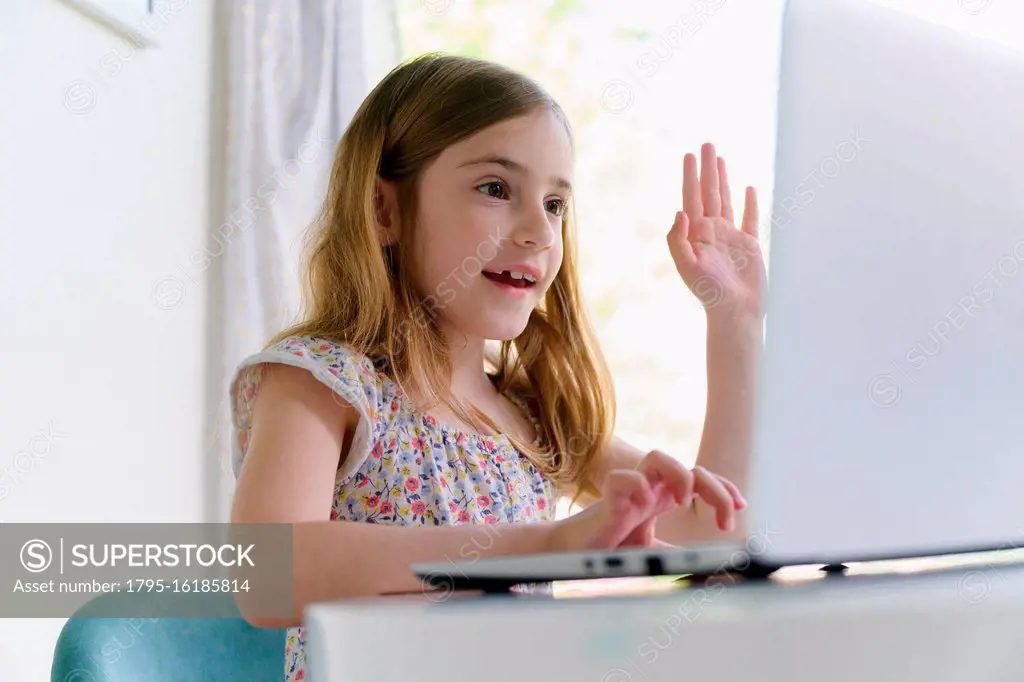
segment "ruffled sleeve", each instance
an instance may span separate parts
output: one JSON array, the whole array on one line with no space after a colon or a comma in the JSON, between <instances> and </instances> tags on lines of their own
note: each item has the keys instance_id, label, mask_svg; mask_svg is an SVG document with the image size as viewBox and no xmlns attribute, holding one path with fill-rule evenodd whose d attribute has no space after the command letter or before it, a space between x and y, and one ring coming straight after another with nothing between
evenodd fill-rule
<instances>
[{"instance_id":1,"label":"ruffled sleeve","mask_svg":"<svg viewBox=\"0 0 1024 682\"><path fill-rule=\"evenodd\" d=\"M383 410L383 378L369 357L344 345L322 339L290 337L244 360L239 366L230 386L231 413L233 430L232 441L232 471L237 478L246 453L251 432L253 403L258 392L263 370L269 364L284 364L308 370L317 379L332 390L338 398L353 406L359 414L359 421L346 460L338 471L337 482L341 482L354 474L368 456L378 435L380 420Z\"/></svg>"}]
</instances>

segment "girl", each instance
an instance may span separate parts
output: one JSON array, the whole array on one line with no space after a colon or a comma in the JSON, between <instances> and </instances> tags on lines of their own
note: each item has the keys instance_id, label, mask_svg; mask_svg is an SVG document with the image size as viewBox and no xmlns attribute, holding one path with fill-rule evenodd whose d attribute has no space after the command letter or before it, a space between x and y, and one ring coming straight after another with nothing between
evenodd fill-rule
<instances>
[{"instance_id":1,"label":"girl","mask_svg":"<svg viewBox=\"0 0 1024 682\"><path fill-rule=\"evenodd\" d=\"M573 140L563 111L536 83L499 65L461 57L429 55L399 66L381 81L359 108L338 146L325 205L308 254L306 317L240 366L231 389L237 483L231 522L294 524L294 611L289 619L250 618L256 626L290 627L286 655L287 680L305 678L301 613L312 602L421 589L409 565L455 557L471 541L486 556L719 540L744 533L736 517L746 504L736 485L743 485L754 363L761 334L761 286L764 273L756 238L756 196L748 189L742 229L735 228L724 164L710 144L703 147L700 178L693 154L684 158L683 206L667 235L671 254L682 278L705 303L708 319L709 406L697 465L691 471L661 452L644 453L613 437L614 404L609 377L581 305L571 225ZM555 501L565 494L585 509L561 521L553 518Z\"/></svg>"}]
</instances>

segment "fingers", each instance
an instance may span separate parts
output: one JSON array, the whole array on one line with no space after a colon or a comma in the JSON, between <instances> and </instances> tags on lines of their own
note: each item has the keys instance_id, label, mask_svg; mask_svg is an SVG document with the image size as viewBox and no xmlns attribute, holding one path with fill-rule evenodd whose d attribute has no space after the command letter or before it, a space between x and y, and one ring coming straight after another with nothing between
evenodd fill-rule
<instances>
[{"instance_id":1,"label":"fingers","mask_svg":"<svg viewBox=\"0 0 1024 682\"><path fill-rule=\"evenodd\" d=\"M676 219L668 234L667 239L670 252L680 274L685 270L696 265L697 258L692 245L688 239L689 227L689 218L684 210L676 213Z\"/></svg>"},{"instance_id":2,"label":"fingers","mask_svg":"<svg viewBox=\"0 0 1024 682\"><path fill-rule=\"evenodd\" d=\"M671 494L671 500L675 505L688 506L692 501L694 481L693 473L680 462L662 451L654 450L647 454L640 464L637 470L644 474L652 486L662 485L667 493Z\"/></svg>"},{"instance_id":3,"label":"fingers","mask_svg":"<svg viewBox=\"0 0 1024 682\"><path fill-rule=\"evenodd\" d=\"M605 497L612 501L612 506L617 509L627 506L644 511L654 506L655 498L650 482L641 472L627 469L621 469L610 472L605 481Z\"/></svg>"},{"instance_id":4,"label":"fingers","mask_svg":"<svg viewBox=\"0 0 1024 682\"><path fill-rule=\"evenodd\" d=\"M747 503L739 489L733 482L719 475L715 474L715 476L723 485L729 493L733 501L733 508L738 511L746 508Z\"/></svg>"},{"instance_id":5,"label":"fingers","mask_svg":"<svg viewBox=\"0 0 1024 682\"><path fill-rule=\"evenodd\" d=\"M736 485L727 479L698 466L692 470L688 469L680 462L662 451L654 450L647 454L636 469L645 476L655 495L655 514L661 514L676 506L689 507L696 494L716 510L716 521L722 530L730 531L734 529L734 512L746 508L746 502Z\"/></svg>"},{"instance_id":6,"label":"fingers","mask_svg":"<svg viewBox=\"0 0 1024 682\"><path fill-rule=\"evenodd\" d=\"M744 213L742 221L742 231L757 239L758 236L758 220L759 222L756 190L752 187L747 187L746 189Z\"/></svg>"},{"instance_id":7,"label":"fingers","mask_svg":"<svg viewBox=\"0 0 1024 682\"><path fill-rule=\"evenodd\" d=\"M714 145L706 142L701 148L701 196L703 204L704 215L710 217L717 217L722 215L722 203L719 186L718 164Z\"/></svg>"},{"instance_id":8,"label":"fingers","mask_svg":"<svg viewBox=\"0 0 1024 682\"><path fill-rule=\"evenodd\" d=\"M716 524L721 531L730 532L735 531L737 513L746 508L746 502L736 485L730 481L699 466L689 469L676 459L660 450L650 451L640 462L635 470L615 469L608 474L603 487L604 502L595 539L598 547L649 546L656 543L655 524L657 518L678 506L689 507L697 496L715 511Z\"/></svg>"},{"instance_id":9,"label":"fingers","mask_svg":"<svg viewBox=\"0 0 1024 682\"><path fill-rule=\"evenodd\" d=\"M717 526L724 531L733 531L735 524L735 500L720 478L700 466L696 466L693 471L694 477L694 492L709 505L715 509Z\"/></svg>"},{"instance_id":10,"label":"fingers","mask_svg":"<svg viewBox=\"0 0 1024 682\"><path fill-rule=\"evenodd\" d=\"M690 219L704 216L704 209L701 197L701 185L698 176L698 170L696 157L689 153L684 156L683 183L683 209Z\"/></svg>"},{"instance_id":11,"label":"fingers","mask_svg":"<svg viewBox=\"0 0 1024 682\"><path fill-rule=\"evenodd\" d=\"M655 496L647 479L640 471L622 469L610 472L605 480L603 497L607 506L594 541L598 547L614 547L618 546L648 520L655 505Z\"/></svg>"},{"instance_id":12,"label":"fingers","mask_svg":"<svg viewBox=\"0 0 1024 682\"><path fill-rule=\"evenodd\" d=\"M723 157L718 157L719 194L720 194L722 206L722 217L726 219L730 224L734 224L734 215L731 198L731 193L727 174L725 161Z\"/></svg>"}]
</instances>

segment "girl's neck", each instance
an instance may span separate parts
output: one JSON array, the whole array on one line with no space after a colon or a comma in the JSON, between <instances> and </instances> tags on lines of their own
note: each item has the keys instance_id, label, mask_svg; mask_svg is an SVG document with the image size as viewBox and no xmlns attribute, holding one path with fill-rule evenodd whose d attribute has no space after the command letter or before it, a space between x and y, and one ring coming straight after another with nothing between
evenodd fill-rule
<instances>
[{"instance_id":1,"label":"girl's neck","mask_svg":"<svg viewBox=\"0 0 1024 682\"><path fill-rule=\"evenodd\" d=\"M456 414L446 405L434 405L428 413L441 422L455 426L466 431L496 436L503 433L511 433L524 442L531 442L536 436L534 429L517 407L501 396L484 369L485 340L466 337L459 333L452 333L447 336L453 340L449 342L449 351L452 364L452 374L449 388L451 397L464 405L472 405L485 414L494 424L490 426L482 426L466 415Z\"/></svg>"},{"instance_id":2,"label":"girl's neck","mask_svg":"<svg viewBox=\"0 0 1024 682\"><path fill-rule=\"evenodd\" d=\"M452 364L451 393L461 399L473 400L493 393L494 388L484 369L484 359L485 341L481 339L468 338L461 334L451 334L453 339L449 350Z\"/></svg>"}]
</instances>

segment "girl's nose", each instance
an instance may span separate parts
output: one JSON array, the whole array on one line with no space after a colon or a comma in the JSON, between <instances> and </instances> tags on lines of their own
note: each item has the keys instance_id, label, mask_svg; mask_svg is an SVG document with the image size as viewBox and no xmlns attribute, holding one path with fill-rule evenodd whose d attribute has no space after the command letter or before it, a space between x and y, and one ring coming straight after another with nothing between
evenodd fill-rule
<instances>
[{"instance_id":1,"label":"girl's nose","mask_svg":"<svg viewBox=\"0 0 1024 682\"><path fill-rule=\"evenodd\" d=\"M542 250L551 246L555 238L549 213L541 207L541 211L531 211L526 215L522 216L512 237L514 242L520 247Z\"/></svg>"}]
</instances>

